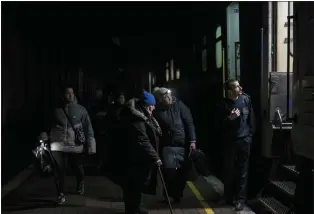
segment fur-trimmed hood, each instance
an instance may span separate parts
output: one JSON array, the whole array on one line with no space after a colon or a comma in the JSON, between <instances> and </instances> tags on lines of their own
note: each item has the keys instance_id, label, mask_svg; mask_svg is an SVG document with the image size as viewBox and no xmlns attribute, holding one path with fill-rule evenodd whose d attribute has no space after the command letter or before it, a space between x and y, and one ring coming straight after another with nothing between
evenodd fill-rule
<instances>
[{"instance_id":1,"label":"fur-trimmed hood","mask_svg":"<svg viewBox=\"0 0 314 214\"><path fill-rule=\"evenodd\" d=\"M140 99L136 98L134 98L130 99L127 103L127 108L131 111L132 115L144 120L145 122L148 118L145 115L142 108L141 109Z\"/></svg>"},{"instance_id":2,"label":"fur-trimmed hood","mask_svg":"<svg viewBox=\"0 0 314 214\"><path fill-rule=\"evenodd\" d=\"M131 98L127 103L127 107L130 111L132 115L133 118L136 118L144 121L147 123L149 123L148 112L146 115L145 112L146 111L145 109L142 105L140 99L136 98ZM159 125L159 124L156 119L152 116L151 118L153 123L153 127L157 132L160 136L162 133L161 134L161 129ZM150 124L149 124L150 126L152 125Z\"/></svg>"}]
</instances>

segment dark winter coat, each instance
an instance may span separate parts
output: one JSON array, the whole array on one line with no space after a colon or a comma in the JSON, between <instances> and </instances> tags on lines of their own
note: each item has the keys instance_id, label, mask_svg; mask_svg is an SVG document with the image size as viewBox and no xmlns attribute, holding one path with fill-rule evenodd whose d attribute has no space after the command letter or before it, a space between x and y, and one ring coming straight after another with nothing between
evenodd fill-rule
<instances>
[{"instance_id":1,"label":"dark winter coat","mask_svg":"<svg viewBox=\"0 0 314 214\"><path fill-rule=\"evenodd\" d=\"M146 189L145 193L152 194L156 194L156 179L157 173L155 165L156 161L160 159L157 151L158 149L158 138L161 133L157 121L151 116L148 113L143 107L140 102L134 100L132 104L122 110L120 116L122 126L120 131L122 131L120 141L124 151L124 157L125 165L127 172L128 176L145 176L145 181ZM139 173L140 170L143 173ZM139 180L143 180L140 177Z\"/></svg>"},{"instance_id":2,"label":"dark winter coat","mask_svg":"<svg viewBox=\"0 0 314 214\"><path fill-rule=\"evenodd\" d=\"M195 129L193 121L192 115L189 108L181 101L175 97L173 97L173 104L168 107L159 106L155 111L155 116L162 130L163 135L160 140L163 147L165 146L178 147L185 147L186 141L195 141L196 139Z\"/></svg>"},{"instance_id":3,"label":"dark winter coat","mask_svg":"<svg viewBox=\"0 0 314 214\"><path fill-rule=\"evenodd\" d=\"M237 119L233 120L229 120L228 117L229 116L231 111L232 111L232 101L229 99L225 98L222 103L220 103L218 107L219 109L219 113L221 121L221 126L224 134L224 138L229 141L230 140L235 140L239 137L244 138L246 142L250 143L255 132L255 117L251 99L247 94L243 93L240 97L243 102L243 107L244 108L240 109L241 114Z\"/></svg>"},{"instance_id":4,"label":"dark winter coat","mask_svg":"<svg viewBox=\"0 0 314 214\"><path fill-rule=\"evenodd\" d=\"M172 168L172 169L184 167L187 155L187 150L188 146L187 142L194 141L196 140L195 128L194 125L192 115L188 107L181 101L173 97L173 102L171 106L167 107L159 106L155 111L156 118L161 128L163 134L160 140L161 147L161 151L164 168Z\"/></svg>"}]
</instances>

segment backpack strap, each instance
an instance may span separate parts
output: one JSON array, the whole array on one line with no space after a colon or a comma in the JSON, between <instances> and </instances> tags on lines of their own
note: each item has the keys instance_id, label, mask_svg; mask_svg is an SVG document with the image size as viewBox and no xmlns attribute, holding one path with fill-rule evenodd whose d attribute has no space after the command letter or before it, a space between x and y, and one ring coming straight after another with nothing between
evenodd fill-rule
<instances>
[{"instance_id":1,"label":"backpack strap","mask_svg":"<svg viewBox=\"0 0 314 214\"><path fill-rule=\"evenodd\" d=\"M74 125L68 114L66 112L64 108L62 108L63 111L65 115L73 130L75 131Z\"/></svg>"}]
</instances>

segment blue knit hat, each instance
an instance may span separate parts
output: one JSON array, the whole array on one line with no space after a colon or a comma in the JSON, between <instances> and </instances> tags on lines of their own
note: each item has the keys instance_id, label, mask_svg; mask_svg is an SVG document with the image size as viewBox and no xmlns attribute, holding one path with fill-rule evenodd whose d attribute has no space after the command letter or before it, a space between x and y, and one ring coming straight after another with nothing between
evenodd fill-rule
<instances>
[{"instance_id":1,"label":"blue knit hat","mask_svg":"<svg viewBox=\"0 0 314 214\"><path fill-rule=\"evenodd\" d=\"M143 103L144 103L148 105L156 105L156 101L153 95L153 94L150 93L146 91L145 92L144 90L142 99Z\"/></svg>"}]
</instances>

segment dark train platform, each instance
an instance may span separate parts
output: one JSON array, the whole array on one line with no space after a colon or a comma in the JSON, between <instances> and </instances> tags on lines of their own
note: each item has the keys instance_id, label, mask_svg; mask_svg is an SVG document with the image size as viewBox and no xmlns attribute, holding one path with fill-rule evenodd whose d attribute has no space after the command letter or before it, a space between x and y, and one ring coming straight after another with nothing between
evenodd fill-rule
<instances>
[{"instance_id":1,"label":"dark train platform","mask_svg":"<svg viewBox=\"0 0 314 214\"><path fill-rule=\"evenodd\" d=\"M42 179L32 172L30 167L28 177L25 172L21 174L12 182L2 189L2 214L33 214L37 213L44 214L96 214L124 213L124 204L122 198L122 193L121 189L104 176L86 176L85 181L85 192L83 196L74 194L76 182L73 176L66 176L67 198L67 202L63 205L59 206L55 206L54 201L56 198L56 192L54 183L52 178ZM236 213L231 207L219 207L209 201L217 197L217 193L212 186L210 186L206 178L201 177L195 182L188 182L185 191L184 197L180 204L173 205L174 213L191 214L212 214L216 213L223 214L231 214ZM165 214L170 213L167 204L163 204L162 189L161 181L159 182L157 196L144 195L143 201L146 208L148 208L151 214ZM245 214L250 214L254 213L247 208L243 211L237 213ZM26 179L23 181L17 179L19 179Z\"/></svg>"}]
</instances>

